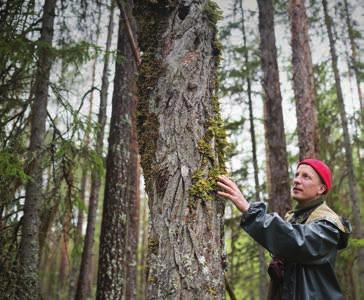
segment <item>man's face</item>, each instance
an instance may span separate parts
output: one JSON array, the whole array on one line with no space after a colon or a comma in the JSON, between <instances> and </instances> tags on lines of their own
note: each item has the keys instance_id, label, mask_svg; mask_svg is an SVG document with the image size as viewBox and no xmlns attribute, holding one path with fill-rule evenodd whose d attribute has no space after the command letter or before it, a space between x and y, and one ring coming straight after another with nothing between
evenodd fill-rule
<instances>
[{"instance_id":1,"label":"man's face","mask_svg":"<svg viewBox=\"0 0 364 300\"><path fill-rule=\"evenodd\" d=\"M305 164L301 164L296 171L293 182L291 190L291 194L292 198L299 202L304 203L316 199L324 193L326 189L326 187L322 182L319 176L314 169L310 166Z\"/></svg>"}]
</instances>

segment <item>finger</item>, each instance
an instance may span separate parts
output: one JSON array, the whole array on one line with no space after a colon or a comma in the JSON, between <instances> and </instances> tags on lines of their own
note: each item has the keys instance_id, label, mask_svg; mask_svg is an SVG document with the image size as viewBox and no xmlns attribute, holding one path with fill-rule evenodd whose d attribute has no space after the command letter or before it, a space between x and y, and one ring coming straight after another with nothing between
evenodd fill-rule
<instances>
[{"instance_id":1,"label":"finger","mask_svg":"<svg viewBox=\"0 0 364 300\"><path fill-rule=\"evenodd\" d=\"M233 200L232 196L230 194L220 191L216 192L218 193L218 195L228 198L231 200Z\"/></svg>"},{"instance_id":2,"label":"finger","mask_svg":"<svg viewBox=\"0 0 364 300\"><path fill-rule=\"evenodd\" d=\"M231 179L224 175L218 177L220 181L229 186L232 187L234 186L234 182Z\"/></svg>"},{"instance_id":3,"label":"finger","mask_svg":"<svg viewBox=\"0 0 364 300\"><path fill-rule=\"evenodd\" d=\"M221 182L217 182L218 186L219 186L225 190L226 191L230 192L232 194L234 191L232 188L225 184Z\"/></svg>"}]
</instances>

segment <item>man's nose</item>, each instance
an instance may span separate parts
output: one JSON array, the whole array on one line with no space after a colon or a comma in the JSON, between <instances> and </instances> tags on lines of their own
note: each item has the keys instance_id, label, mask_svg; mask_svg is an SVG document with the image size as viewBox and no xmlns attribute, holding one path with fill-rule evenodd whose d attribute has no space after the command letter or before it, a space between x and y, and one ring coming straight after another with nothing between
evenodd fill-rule
<instances>
[{"instance_id":1,"label":"man's nose","mask_svg":"<svg viewBox=\"0 0 364 300\"><path fill-rule=\"evenodd\" d=\"M299 184L300 182L300 177L298 176L294 178L293 181L294 184Z\"/></svg>"}]
</instances>

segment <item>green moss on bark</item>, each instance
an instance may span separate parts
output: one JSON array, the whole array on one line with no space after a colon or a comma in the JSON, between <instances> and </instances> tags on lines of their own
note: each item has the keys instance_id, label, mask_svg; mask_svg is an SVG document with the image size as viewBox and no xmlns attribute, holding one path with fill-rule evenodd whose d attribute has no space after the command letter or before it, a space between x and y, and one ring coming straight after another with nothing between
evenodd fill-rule
<instances>
[{"instance_id":1,"label":"green moss on bark","mask_svg":"<svg viewBox=\"0 0 364 300\"><path fill-rule=\"evenodd\" d=\"M166 21L168 18L165 16L171 12L171 7L169 1L156 1L146 0L144 1L137 1L134 11L138 25L139 46L143 53L142 58L142 63L139 68L139 74L137 82L139 94L138 95L137 124L139 146L141 157L141 163L146 182L147 191L152 191L151 183L156 171L154 168L155 162L155 155L159 134L159 123L158 116L151 111L151 107L155 106L156 103L151 103L154 91L157 89L158 81L163 75L165 68L163 64L163 58L157 56L163 46L163 34L167 26Z\"/></svg>"},{"instance_id":2,"label":"green moss on bark","mask_svg":"<svg viewBox=\"0 0 364 300\"><path fill-rule=\"evenodd\" d=\"M212 115L205 124L205 133L202 139L198 141L197 148L202 157L201 167L194 172L192 178L192 185L189 190L190 199L189 202L189 208L196 208L196 200L199 199L207 201L215 199L215 193L217 186L216 182L219 175L226 174L225 163L225 150L228 145L226 138L226 134L223 122L220 113L220 107L218 99L216 95L218 87L217 74L212 81L213 84L211 100L212 111ZM222 50L222 45L217 38L217 29L216 25L217 21L221 19L222 15L221 11L215 2L209 0L204 6L203 11L213 28L214 34L212 41L212 52L215 62L215 67L217 68L219 64Z\"/></svg>"},{"instance_id":3,"label":"green moss on bark","mask_svg":"<svg viewBox=\"0 0 364 300\"><path fill-rule=\"evenodd\" d=\"M221 10L217 4L214 1L208 0L204 6L203 7L202 11L207 17L210 23L215 27L216 27L217 22L223 18L223 15Z\"/></svg>"}]
</instances>

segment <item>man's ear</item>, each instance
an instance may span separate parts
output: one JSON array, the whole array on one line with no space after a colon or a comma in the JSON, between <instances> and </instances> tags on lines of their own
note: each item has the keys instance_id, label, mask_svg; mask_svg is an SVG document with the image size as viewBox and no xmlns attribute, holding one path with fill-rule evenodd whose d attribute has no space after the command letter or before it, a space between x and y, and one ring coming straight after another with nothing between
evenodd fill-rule
<instances>
[{"instance_id":1,"label":"man's ear","mask_svg":"<svg viewBox=\"0 0 364 300\"><path fill-rule=\"evenodd\" d=\"M326 185L322 184L321 184L319 189L318 192L319 195L323 195L327 189Z\"/></svg>"}]
</instances>

